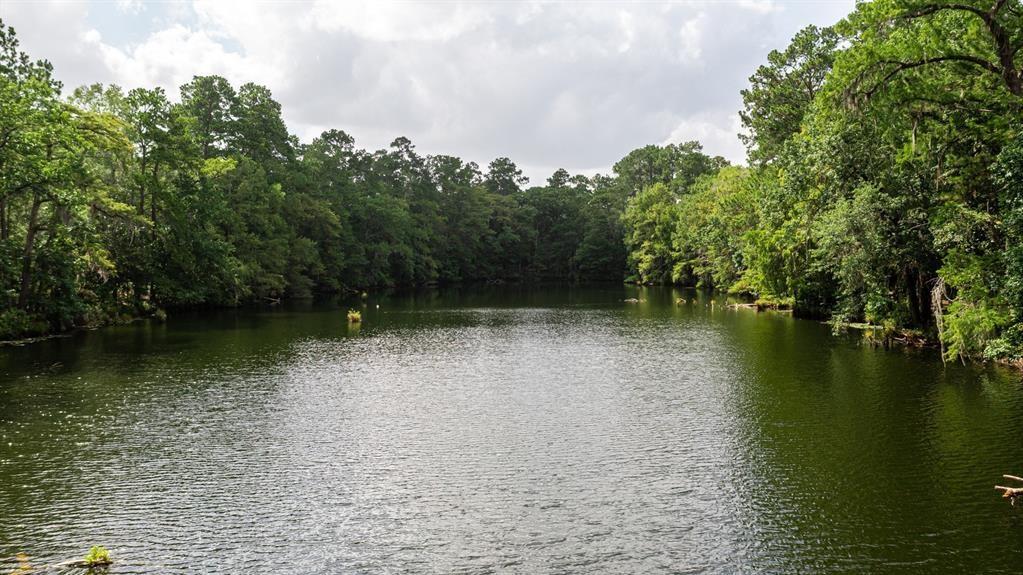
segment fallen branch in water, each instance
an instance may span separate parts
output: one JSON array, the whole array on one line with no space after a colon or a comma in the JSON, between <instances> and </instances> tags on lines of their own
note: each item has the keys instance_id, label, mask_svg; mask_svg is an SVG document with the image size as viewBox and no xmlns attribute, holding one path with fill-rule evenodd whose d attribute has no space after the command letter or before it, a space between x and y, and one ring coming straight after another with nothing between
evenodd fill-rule
<instances>
[{"instance_id":1,"label":"fallen branch in water","mask_svg":"<svg viewBox=\"0 0 1023 575\"><path fill-rule=\"evenodd\" d=\"M1017 498L1023 496L1023 487L1009 487L996 485L994 489L1003 490L1003 498L1009 498L1012 505L1016 505ZM1016 481L1023 482L1023 478L1007 474L1002 477Z\"/></svg>"},{"instance_id":2,"label":"fallen branch in water","mask_svg":"<svg viewBox=\"0 0 1023 575\"><path fill-rule=\"evenodd\" d=\"M19 553L10 558L0 558L0 569L6 563L13 561L17 565L10 571L11 575L26 575L35 574L39 575L52 572L62 572L68 569L86 569L91 573L96 569L105 569L114 563L110 554L103 546L94 546L83 559L71 560L45 565L36 566L32 564L28 555L24 553Z\"/></svg>"}]
</instances>

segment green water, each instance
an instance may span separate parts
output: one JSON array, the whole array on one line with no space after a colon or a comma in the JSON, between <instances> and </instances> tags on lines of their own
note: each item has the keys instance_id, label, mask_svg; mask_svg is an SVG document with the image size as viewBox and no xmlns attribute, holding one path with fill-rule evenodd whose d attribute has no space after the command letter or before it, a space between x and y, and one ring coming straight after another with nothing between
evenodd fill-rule
<instances>
[{"instance_id":1,"label":"green water","mask_svg":"<svg viewBox=\"0 0 1023 575\"><path fill-rule=\"evenodd\" d=\"M991 367L943 365L933 351L877 350L860 345L856 335L832 337L829 326L780 314L733 310L693 292L613 286L592 288L482 288L370 297L366 302L293 304L274 309L178 314L164 324L140 323L0 350L0 558L25 551L37 565L77 558L95 543L111 548L117 561L111 573L273 572L320 573L943 573L1023 571L1023 509L1012 509L992 488L1003 473L1023 474L1023 395L1019 373ZM343 314L349 305L364 305L362 326L350 328Z\"/></svg>"}]
</instances>

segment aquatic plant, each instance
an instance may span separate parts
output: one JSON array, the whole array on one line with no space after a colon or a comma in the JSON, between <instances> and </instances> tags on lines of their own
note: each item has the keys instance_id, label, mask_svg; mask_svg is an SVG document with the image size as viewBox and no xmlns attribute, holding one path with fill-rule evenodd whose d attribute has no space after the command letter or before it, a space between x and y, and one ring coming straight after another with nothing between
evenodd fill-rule
<instances>
[{"instance_id":1,"label":"aquatic plant","mask_svg":"<svg viewBox=\"0 0 1023 575\"><path fill-rule=\"evenodd\" d=\"M112 563L110 552L102 546L92 546L88 554L84 557L83 564L88 567L106 566Z\"/></svg>"},{"instance_id":2,"label":"aquatic plant","mask_svg":"<svg viewBox=\"0 0 1023 575\"><path fill-rule=\"evenodd\" d=\"M350 323L361 323L361 312L356 310L349 310L347 314L347 318Z\"/></svg>"}]
</instances>

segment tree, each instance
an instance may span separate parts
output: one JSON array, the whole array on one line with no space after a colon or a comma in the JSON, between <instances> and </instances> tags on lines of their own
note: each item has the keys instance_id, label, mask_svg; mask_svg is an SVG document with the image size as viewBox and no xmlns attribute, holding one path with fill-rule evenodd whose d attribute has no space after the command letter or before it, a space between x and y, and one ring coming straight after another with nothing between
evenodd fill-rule
<instances>
[{"instance_id":1,"label":"tree","mask_svg":"<svg viewBox=\"0 0 1023 575\"><path fill-rule=\"evenodd\" d=\"M679 216L677 205L678 197L663 183L658 183L646 188L631 199L623 216L623 222L626 227L625 243L628 253L630 269L637 275L633 278L642 283L668 284L672 282L672 272L674 265L672 254L672 234Z\"/></svg>"},{"instance_id":2,"label":"tree","mask_svg":"<svg viewBox=\"0 0 1023 575\"><path fill-rule=\"evenodd\" d=\"M521 187L528 183L528 178L524 177L521 170L508 158L502 157L494 160L489 164L487 174L484 183L488 190L492 193L500 195L512 195L521 192Z\"/></svg>"},{"instance_id":3,"label":"tree","mask_svg":"<svg viewBox=\"0 0 1023 575\"><path fill-rule=\"evenodd\" d=\"M192 133L199 147L201 158L205 160L223 153L231 142L234 131L235 116L239 106L236 92L227 80L219 76L195 76L192 81L181 87L181 102L185 113L191 120Z\"/></svg>"},{"instance_id":4,"label":"tree","mask_svg":"<svg viewBox=\"0 0 1023 575\"><path fill-rule=\"evenodd\" d=\"M88 113L59 99L60 86L51 76L52 67L46 62L33 62L19 48L13 29L0 25L0 157L0 260L4 299L0 314L0 330L16 335L70 327L76 317L88 311L90 297L85 284L87 276L105 277L112 269L109 254L97 235L89 213L119 208L108 196L102 180L92 171L89 159L97 149L123 149L125 143L118 136L119 124L106 114Z\"/></svg>"},{"instance_id":5,"label":"tree","mask_svg":"<svg viewBox=\"0 0 1023 575\"><path fill-rule=\"evenodd\" d=\"M869 98L884 91L897 82L913 83L922 82L935 75L968 78L978 75L985 77L991 89L1023 99L1023 79L1021 75L1023 20L1018 2L1001 0L993 1L966 0L957 3L926 0L883 0L859 6L842 26L860 49L847 52L845 66L856 68L856 76L847 84L850 97ZM922 86L918 85L911 90L927 92Z\"/></svg>"},{"instance_id":6,"label":"tree","mask_svg":"<svg viewBox=\"0 0 1023 575\"><path fill-rule=\"evenodd\" d=\"M749 79L751 86L741 91L744 106L739 116L747 133L739 135L749 150L750 161L764 163L775 159L781 147L791 136L799 131L804 117L822 87L833 64L840 38L832 28L821 28L811 25L799 31L784 51L773 50L767 57L768 63L759 67Z\"/></svg>"},{"instance_id":7,"label":"tree","mask_svg":"<svg viewBox=\"0 0 1023 575\"><path fill-rule=\"evenodd\" d=\"M666 146L648 146L632 151L614 165L613 170L630 196L635 195L644 189L658 183L669 185L677 192L682 192L695 182L700 175L714 171L728 163L721 157L709 157L702 153L702 145L694 140L678 144L670 144Z\"/></svg>"},{"instance_id":8,"label":"tree","mask_svg":"<svg viewBox=\"0 0 1023 575\"><path fill-rule=\"evenodd\" d=\"M281 170L280 165L294 158L292 138L288 131L281 114L281 105L272 98L271 92L267 88L248 82L240 88L235 99L232 149L254 160L276 172Z\"/></svg>"}]
</instances>

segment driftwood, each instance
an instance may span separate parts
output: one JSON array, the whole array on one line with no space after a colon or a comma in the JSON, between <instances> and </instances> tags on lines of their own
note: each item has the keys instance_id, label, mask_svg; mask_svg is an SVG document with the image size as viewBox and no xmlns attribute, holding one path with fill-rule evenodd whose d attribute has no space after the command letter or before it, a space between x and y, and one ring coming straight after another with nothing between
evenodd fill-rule
<instances>
[{"instance_id":1,"label":"driftwood","mask_svg":"<svg viewBox=\"0 0 1023 575\"><path fill-rule=\"evenodd\" d=\"M1012 505L1015 506L1018 498L1023 497L1023 487L1009 487L996 485L994 489L1003 490L1003 498L1009 498ZM1011 475L1003 475L1003 478L1010 479L1016 481L1023 482L1023 478Z\"/></svg>"},{"instance_id":2,"label":"driftwood","mask_svg":"<svg viewBox=\"0 0 1023 575\"><path fill-rule=\"evenodd\" d=\"M82 561L82 560L66 562L56 566L67 566L80 569L91 569L108 567L113 564L113 560L86 561Z\"/></svg>"},{"instance_id":3,"label":"driftwood","mask_svg":"<svg viewBox=\"0 0 1023 575\"><path fill-rule=\"evenodd\" d=\"M0 559L0 567L5 563L12 562L17 564L10 573L20 575L41 574L53 572L60 572L69 569L105 569L112 565L113 561L109 559L96 561L72 560L64 561L56 563L43 565L34 565L30 563L30 559L26 554L19 554L11 558L6 558Z\"/></svg>"},{"instance_id":4,"label":"driftwood","mask_svg":"<svg viewBox=\"0 0 1023 575\"><path fill-rule=\"evenodd\" d=\"M750 303L734 303L726 304L726 307L730 309L751 309L759 312L771 310L769 311L784 313L791 313L794 311L788 306L783 304L761 301Z\"/></svg>"}]
</instances>

